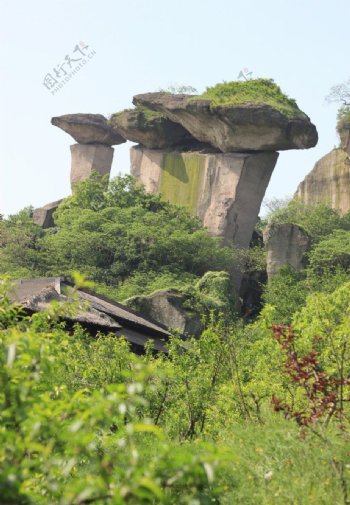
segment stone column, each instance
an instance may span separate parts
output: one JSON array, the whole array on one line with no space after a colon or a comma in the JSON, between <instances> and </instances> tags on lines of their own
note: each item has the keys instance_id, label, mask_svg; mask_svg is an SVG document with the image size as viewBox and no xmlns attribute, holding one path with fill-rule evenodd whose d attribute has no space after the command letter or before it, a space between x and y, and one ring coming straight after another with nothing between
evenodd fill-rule
<instances>
[{"instance_id":1,"label":"stone column","mask_svg":"<svg viewBox=\"0 0 350 505\"><path fill-rule=\"evenodd\" d=\"M149 149L139 146L131 148L131 174L141 182L149 193L161 193L164 199L176 204L186 206L192 214L198 216L211 235L223 238L225 244L243 248L248 247L254 230L263 197L279 154L272 151L268 152L234 153L206 153L198 151L182 152Z\"/></svg>"},{"instance_id":2,"label":"stone column","mask_svg":"<svg viewBox=\"0 0 350 505\"><path fill-rule=\"evenodd\" d=\"M110 175L113 158L114 150L113 148L102 144L75 144L70 146L71 152L71 178L70 176L72 191L74 191L74 185L79 182L89 178L92 172L95 171L102 175Z\"/></svg>"}]
</instances>

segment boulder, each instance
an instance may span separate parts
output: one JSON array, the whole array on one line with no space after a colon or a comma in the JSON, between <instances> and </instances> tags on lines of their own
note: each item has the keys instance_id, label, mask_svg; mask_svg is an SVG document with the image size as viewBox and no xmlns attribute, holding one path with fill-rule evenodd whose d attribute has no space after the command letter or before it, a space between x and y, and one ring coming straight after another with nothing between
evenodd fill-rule
<instances>
[{"instance_id":1,"label":"boulder","mask_svg":"<svg viewBox=\"0 0 350 505\"><path fill-rule=\"evenodd\" d=\"M263 234L265 247L267 254L267 274L269 280L275 276L283 266L289 266L296 271L300 271L304 269L305 265L305 256L311 245L311 240L309 235L300 226L293 224L271 224L265 228Z\"/></svg>"},{"instance_id":2,"label":"boulder","mask_svg":"<svg viewBox=\"0 0 350 505\"><path fill-rule=\"evenodd\" d=\"M139 107L132 110L127 110L114 114L109 121L112 127L116 127L126 139L140 144L148 148L159 149L170 147L179 146L186 148L193 146L199 146L200 143L186 130L179 124L172 121L162 114L148 110L142 107Z\"/></svg>"},{"instance_id":3,"label":"boulder","mask_svg":"<svg viewBox=\"0 0 350 505\"><path fill-rule=\"evenodd\" d=\"M108 146L99 144L90 144L86 145L82 144L75 144L70 146L71 152L71 186L74 191L74 185L90 177L93 171L97 172L102 175L109 175L110 173L113 159L114 149Z\"/></svg>"},{"instance_id":4,"label":"boulder","mask_svg":"<svg viewBox=\"0 0 350 505\"><path fill-rule=\"evenodd\" d=\"M51 124L60 128L73 137L75 141L81 144L102 144L108 146L117 145L126 142L126 141L116 129L109 125L107 120L102 114L79 113L75 114L69 114L51 118Z\"/></svg>"},{"instance_id":5,"label":"boulder","mask_svg":"<svg viewBox=\"0 0 350 505\"><path fill-rule=\"evenodd\" d=\"M163 114L172 121L181 124L193 137L202 142L209 144L223 152L260 151L269 151L310 148L316 145L318 138L316 127L312 124L307 116L299 111L301 115L297 118L291 119L286 115L270 105L255 103L247 103L224 105L213 105L213 101L190 95L179 95L161 92L136 95L133 100L134 105L143 106Z\"/></svg>"},{"instance_id":6,"label":"boulder","mask_svg":"<svg viewBox=\"0 0 350 505\"><path fill-rule=\"evenodd\" d=\"M175 289L166 289L157 291L150 295L146 296L135 296L125 301L126 305L133 309L143 313L172 329L176 330L183 334L190 335L199 336L203 328L200 319L200 314L185 307L185 303L188 297L181 292Z\"/></svg>"},{"instance_id":7,"label":"boulder","mask_svg":"<svg viewBox=\"0 0 350 505\"><path fill-rule=\"evenodd\" d=\"M350 209L350 161L348 153L343 148L337 148L328 153L317 162L312 170L298 186L295 196L299 198L304 204L324 203L333 208L338 210L343 214L347 213Z\"/></svg>"},{"instance_id":8,"label":"boulder","mask_svg":"<svg viewBox=\"0 0 350 505\"><path fill-rule=\"evenodd\" d=\"M35 223L45 229L47 228L54 227L55 225L53 217L53 214L63 200L64 199L60 199L60 200L50 203L40 208L34 209L32 215L34 223Z\"/></svg>"},{"instance_id":9,"label":"boulder","mask_svg":"<svg viewBox=\"0 0 350 505\"><path fill-rule=\"evenodd\" d=\"M141 183L149 193L160 193L164 199L176 204L186 206L192 214L198 216L211 235L223 238L226 244L245 248L249 245L265 191L278 157L278 153L274 152L246 153L207 153L202 151L182 152L166 150L153 150L138 146L131 148L131 174Z\"/></svg>"}]
</instances>

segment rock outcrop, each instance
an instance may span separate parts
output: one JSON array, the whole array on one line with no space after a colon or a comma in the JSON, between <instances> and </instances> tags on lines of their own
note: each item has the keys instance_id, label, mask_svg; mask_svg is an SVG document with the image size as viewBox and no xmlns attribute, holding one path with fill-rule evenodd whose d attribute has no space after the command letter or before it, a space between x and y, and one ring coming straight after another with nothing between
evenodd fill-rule
<instances>
[{"instance_id":1,"label":"rock outcrop","mask_svg":"<svg viewBox=\"0 0 350 505\"><path fill-rule=\"evenodd\" d=\"M186 307L185 303L187 299L186 295L179 291L174 289L166 289L157 291L151 295L147 296L136 296L129 299L125 302L129 307L142 313L147 315L168 327L176 330L183 334L199 336L204 327L200 321L200 315Z\"/></svg>"},{"instance_id":2,"label":"rock outcrop","mask_svg":"<svg viewBox=\"0 0 350 505\"><path fill-rule=\"evenodd\" d=\"M193 146L199 146L200 143L186 130L179 124L172 121L162 114L158 113L157 113L141 107L129 110L125 110L114 115L110 118L109 123L120 131L124 138L142 145L148 148L157 149L179 146L186 148Z\"/></svg>"},{"instance_id":3,"label":"rock outcrop","mask_svg":"<svg viewBox=\"0 0 350 505\"><path fill-rule=\"evenodd\" d=\"M333 208L339 210L342 214L347 213L350 209L350 160L349 155L345 149L339 148L333 150L320 159L315 165L313 169L298 186L295 196L299 197L302 202L306 204L324 203Z\"/></svg>"},{"instance_id":4,"label":"rock outcrop","mask_svg":"<svg viewBox=\"0 0 350 505\"><path fill-rule=\"evenodd\" d=\"M258 215L262 199L278 157L278 153L274 152L246 153L207 153L203 151L186 152L162 150L151 150L140 146L131 148L131 174L137 178L145 187L146 191L153 193L161 193L165 200L187 207L193 215L197 215L212 235L222 237L225 243L230 245L234 244L239 247L248 247Z\"/></svg>"},{"instance_id":5,"label":"rock outcrop","mask_svg":"<svg viewBox=\"0 0 350 505\"><path fill-rule=\"evenodd\" d=\"M297 272L305 268L305 255L309 249L311 244L311 240L308 234L300 226L293 224L271 224L264 230L263 234L264 242L267 254L267 274L269 280L276 275L283 266L289 266Z\"/></svg>"},{"instance_id":6,"label":"rock outcrop","mask_svg":"<svg viewBox=\"0 0 350 505\"><path fill-rule=\"evenodd\" d=\"M32 215L34 223L40 226L45 229L55 226L54 220L53 218L53 214L58 207L62 200L63 199L47 204L40 208L34 209Z\"/></svg>"},{"instance_id":7,"label":"rock outcrop","mask_svg":"<svg viewBox=\"0 0 350 505\"><path fill-rule=\"evenodd\" d=\"M60 128L74 138L74 140L80 144L102 144L108 146L117 145L126 142L126 139L122 137L119 131L112 127L108 123L107 119L101 114L78 113L74 114L69 114L51 118L51 124Z\"/></svg>"},{"instance_id":8,"label":"rock outcrop","mask_svg":"<svg viewBox=\"0 0 350 505\"><path fill-rule=\"evenodd\" d=\"M305 114L302 118L290 119L283 113L267 104L247 103L227 105L213 105L210 100L206 100L192 95L175 95L159 92L136 95L133 101L135 105L143 106L163 114L172 121L178 123L191 133L193 137L202 142L209 144L223 152L270 151L293 149L303 149L315 146L318 139L317 130Z\"/></svg>"}]
</instances>

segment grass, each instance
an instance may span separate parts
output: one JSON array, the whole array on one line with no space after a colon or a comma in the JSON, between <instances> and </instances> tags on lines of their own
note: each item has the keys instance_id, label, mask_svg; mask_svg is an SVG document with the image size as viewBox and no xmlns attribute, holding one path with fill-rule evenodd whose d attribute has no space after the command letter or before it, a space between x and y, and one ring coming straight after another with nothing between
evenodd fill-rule
<instances>
[{"instance_id":1,"label":"grass","mask_svg":"<svg viewBox=\"0 0 350 505\"><path fill-rule=\"evenodd\" d=\"M307 116L299 109L294 99L290 98L282 92L279 86L271 79L253 79L255 80L225 82L217 84L212 87L208 87L204 93L193 98L193 100L203 99L204 100L210 100L212 106L226 106L251 103L268 105L279 111L291 119L306 119Z\"/></svg>"}]
</instances>

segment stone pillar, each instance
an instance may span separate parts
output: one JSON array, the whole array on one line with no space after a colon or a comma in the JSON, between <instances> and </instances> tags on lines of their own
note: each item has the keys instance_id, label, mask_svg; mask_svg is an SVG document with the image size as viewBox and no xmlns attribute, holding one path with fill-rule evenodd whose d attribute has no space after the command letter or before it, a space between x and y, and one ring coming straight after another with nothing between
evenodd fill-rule
<instances>
[{"instance_id":1,"label":"stone pillar","mask_svg":"<svg viewBox=\"0 0 350 505\"><path fill-rule=\"evenodd\" d=\"M161 193L164 199L176 204L186 206L192 214L198 216L211 235L222 237L225 244L245 248L249 245L257 219L263 197L279 154L275 152L237 153L206 153L199 151L181 152L162 150L153 150L138 146L131 148L131 174L141 182L149 193Z\"/></svg>"},{"instance_id":2,"label":"stone pillar","mask_svg":"<svg viewBox=\"0 0 350 505\"><path fill-rule=\"evenodd\" d=\"M283 266L291 266L296 272L305 268L305 253L309 250L311 243L310 236L300 226L293 224L273 224L266 227L263 233L264 242L267 253L267 272L269 280L276 275Z\"/></svg>"},{"instance_id":3,"label":"stone pillar","mask_svg":"<svg viewBox=\"0 0 350 505\"><path fill-rule=\"evenodd\" d=\"M71 152L71 182L72 192L74 189L74 185L79 182L89 178L92 172L95 171L102 175L107 175L109 176L113 159L114 149L111 147L101 144L75 144L70 146Z\"/></svg>"}]
</instances>

